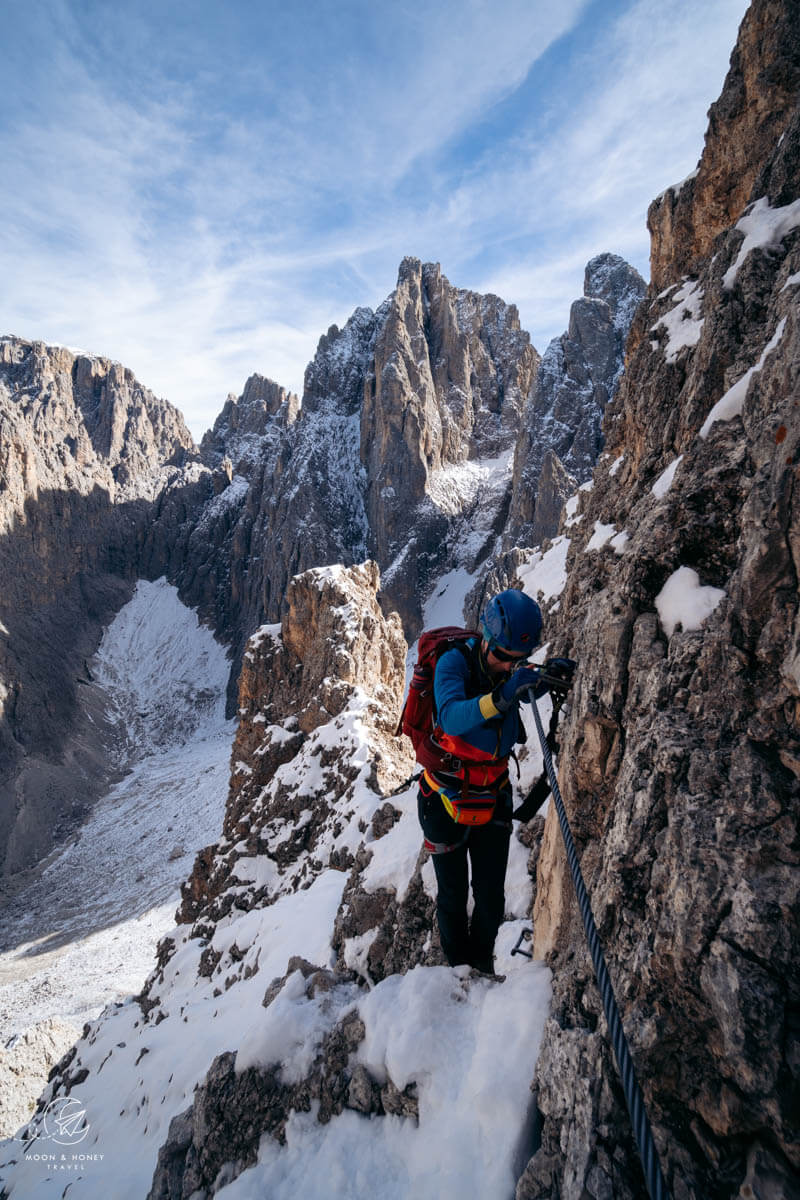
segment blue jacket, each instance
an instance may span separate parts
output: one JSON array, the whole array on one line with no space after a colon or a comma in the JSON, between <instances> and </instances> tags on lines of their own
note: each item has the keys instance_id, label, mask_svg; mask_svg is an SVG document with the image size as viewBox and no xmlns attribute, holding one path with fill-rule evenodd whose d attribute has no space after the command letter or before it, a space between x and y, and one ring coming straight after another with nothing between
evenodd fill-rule
<instances>
[{"instance_id":1,"label":"blue jacket","mask_svg":"<svg viewBox=\"0 0 800 1200\"><path fill-rule=\"evenodd\" d=\"M480 698L491 692L496 685L480 663L480 639L473 639L465 644L469 649L469 656L454 648L442 655L437 664L434 679L434 696L438 723L446 734L459 737L480 750L499 758L510 755L515 743L524 740L517 703L513 704L507 712L487 720L481 711Z\"/></svg>"}]
</instances>

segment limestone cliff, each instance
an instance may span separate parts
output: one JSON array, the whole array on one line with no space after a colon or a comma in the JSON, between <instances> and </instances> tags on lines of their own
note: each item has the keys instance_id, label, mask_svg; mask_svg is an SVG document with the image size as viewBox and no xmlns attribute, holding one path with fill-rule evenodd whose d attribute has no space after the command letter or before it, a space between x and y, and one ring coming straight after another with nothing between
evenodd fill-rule
<instances>
[{"instance_id":1,"label":"limestone cliff","mask_svg":"<svg viewBox=\"0 0 800 1200\"><path fill-rule=\"evenodd\" d=\"M593 258L585 267L584 296L572 303L568 330L549 344L536 375L516 448L511 506L503 540L504 547L538 545L556 533L564 499L589 478L603 444L601 426L604 411L622 376L625 344L635 312L646 288L637 271L617 255L605 253Z\"/></svg>"},{"instance_id":2,"label":"limestone cliff","mask_svg":"<svg viewBox=\"0 0 800 1200\"><path fill-rule=\"evenodd\" d=\"M220 844L202 851L184 891L182 921L214 921L233 877L242 870L241 860L265 855L272 865L271 877L263 889L254 889L246 901L250 907L311 882L316 871L329 867L329 860L341 870L353 863L352 835L340 846L333 831L344 828L360 790L378 797L403 781L413 764L393 735L402 700L406 646L397 614L385 618L375 602L380 581L375 563L369 562L347 569L340 566L312 569L295 577L288 588L287 610L281 625L264 625L248 642L239 682L239 724L232 752L231 787ZM360 735L368 738L369 754L361 754L363 770L352 770ZM317 847L331 843L324 857ZM309 779L317 776L317 785L310 789Z\"/></svg>"},{"instance_id":3,"label":"limestone cliff","mask_svg":"<svg viewBox=\"0 0 800 1200\"><path fill-rule=\"evenodd\" d=\"M220 468L225 455L231 460L229 496L233 498L226 513L228 550L210 572L193 549L181 574L182 593L202 606L212 602L212 591L228 588L236 595L223 621L240 656L247 636L261 623L280 619L291 576L310 567L335 562L350 564L371 556L380 566L388 602L401 612L409 630L418 624L421 602L439 572L460 556L472 567L495 537L507 505L509 483L506 459L513 453L520 417L539 360L512 304L453 287L436 266L408 258L401 265L396 289L376 312L358 308L343 329L331 326L306 371L303 401L296 416L293 398L259 389L266 396L254 426L252 385L235 405L230 403L202 447L210 465ZM245 443L236 428L247 432L249 492L236 491L237 454Z\"/></svg>"},{"instance_id":4,"label":"limestone cliff","mask_svg":"<svg viewBox=\"0 0 800 1200\"><path fill-rule=\"evenodd\" d=\"M796 4L775 0L770 3L753 3L746 13L731 60L731 69L719 100L711 106L704 149L696 171L684 181L667 189L652 204L647 217L651 238L651 282L657 293L687 274L694 275L711 253L717 236L725 233L741 214L751 198L759 174L794 116L800 79L796 50L800 33L800 16Z\"/></svg>"},{"instance_id":5,"label":"limestone cliff","mask_svg":"<svg viewBox=\"0 0 800 1200\"><path fill-rule=\"evenodd\" d=\"M747 14L720 101L716 104L690 208L694 241L677 229L671 242L656 231L654 279L632 329L626 373L605 418L606 453L563 532L571 538L566 588L547 624L553 647L580 660L570 716L563 729L560 765L562 787L632 1052L673 1196L688 1197L796 1196L800 1161L796 1021L800 997L797 827L800 813L800 702L798 586L800 522L797 481L800 458L800 325L797 300L800 281L800 42L797 4L757 0ZM638 1197L645 1193L553 812L549 813L538 870L534 946L554 970L554 1001L535 1081L543 1124L541 1143L517 1189L519 1200L556 1195Z\"/></svg>"},{"instance_id":6,"label":"limestone cliff","mask_svg":"<svg viewBox=\"0 0 800 1200\"><path fill-rule=\"evenodd\" d=\"M190 477L193 442L178 411L146 390L120 364L14 338L0 340L0 612L0 876L33 862L46 851L65 823L80 817L95 790L109 775L97 730L102 724L102 707L96 699L84 665L99 643L103 623L128 598L138 571L139 554L160 493L170 481ZM79 688L90 706L80 717L76 700Z\"/></svg>"},{"instance_id":7,"label":"limestone cliff","mask_svg":"<svg viewBox=\"0 0 800 1200\"><path fill-rule=\"evenodd\" d=\"M271 380L256 374L248 379L241 397L229 396L212 429L205 434L201 442L200 449L203 460L210 468L219 468L226 458L231 464L232 473L248 476L263 452L263 442L276 427L292 425L299 411L299 398Z\"/></svg>"}]
</instances>

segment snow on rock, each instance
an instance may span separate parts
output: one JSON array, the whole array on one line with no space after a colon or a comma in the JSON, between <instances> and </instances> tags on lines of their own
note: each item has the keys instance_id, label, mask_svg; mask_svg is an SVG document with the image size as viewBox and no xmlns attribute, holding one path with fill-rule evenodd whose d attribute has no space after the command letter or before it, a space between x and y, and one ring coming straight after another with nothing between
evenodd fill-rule
<instances>
[{"instance_id":1,"label":"snow on rock","mask_svg":"<svg viewBox=\"0 0 800 1200\"><path fill-rule=\"evenodd\" d=\"M475 502L481 485L492 475L500 471L510 482L513 454L513 448L498 457L481 461L472 461L468 460L444 465L429 473L426 490L434 504L444 512L453 515L459 514Z\"/></svg>"},{"instance_id":2,"label":"snow on rock","mask_svg":"<svg viewBox=\"0 0 800 1200\"><path fill-rule=\"evenodd\" d=\"M545 551L536 550L529 559L518 567L518 574L525 592L540 603L546 603L558 597L562 592L566 582L566 561L571 539L562 534L554 539L549 549Z\"/></svg>"},{"instance_id":3,"label":"snow on rock","mask_svg":"<svg viewBox=\"0 0 800 1200\"><path fill-rule=\"evenodd\" d=\"M696 281L685 280L674 296L675 306L650 328L653 333L663 328L666 332L667 340L664 351L667 362L674 363L682 349L695 346L700 338L703 326L702 312L703 290ZM654 349L661 345L657 340L653 345Z\"/></svg>"},{"instance_id":4,"label":"snow on rock","mask_svg":"<svg viewBox=\"0 0 800 1200\"><path fill-rule=\"evenodd\" d=\"M599 551L617 532L614 524L605 524L598 520L594 524L594 530L592 535L585 548L588 551Z\"/></svg>"},{"instance_id":5,"label":"snow on rock","mask_svg":"<svg viewBox=\"0 0 800 1200\"><path fill-rule=\"evenodd\" d=\"M682 566L670 576L654 600L663 628L670 638L679 624L684 632L698 630L717 607L725 595L724 590L710 586L701 586L698 573L691 568Z\"/></svg>"},{"instance_id":6,"label":"snow on rock","mask_svg":"<svg viewBox=\"0 0 800 1200\"><path fill-rule=\"evenodd\" d=\"M748 211L737 223L736 228L745 234L744 239L734 262L723 277L723 285L726 290L732 290L740 268L751 251L757 248L769 250L777 249L790 231L800 226L800 199L781 207L772 209L768 198L764 196L755 201Z\"/></svg>"},{"instance_id":7,"label":"snow on rock","mask_svg":"<svg viewBox=\"0 0 800 1200\"><path fill-rule=\"evenodd\" d=\"M666 495L670 488L679 465L683 459L683 455L679 455L666 467L652 486L651 490L656 499L661 499Z\"/></svg>"},{"instance_id":8,"label":"snow on rock","mask_svg":"<svg viewBox=\"0 0 800 1200\"><path fill-rule=\"evenodd\" d=\"M764 349L757 363L744 374L721 398L710 411L699 432L700 437L706 439L715 421L728 421L742 412L750 382L754 376L762 370L768 357L781 341L786 324L785 316L779 322L774 335Z\"/></svg>"}]
</instances>

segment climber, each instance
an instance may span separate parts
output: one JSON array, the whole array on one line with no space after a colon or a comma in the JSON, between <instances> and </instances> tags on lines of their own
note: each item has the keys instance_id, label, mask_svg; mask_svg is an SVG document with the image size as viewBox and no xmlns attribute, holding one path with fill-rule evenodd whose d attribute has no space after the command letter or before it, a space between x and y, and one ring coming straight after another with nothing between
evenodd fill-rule
<instances>
[{"instance_id":1,"label":"climber","mask_svg":"<svg viewBox=\"0 0 800 1200\"><path fill-rule=\"evenodd\" d=\"M426 846L432 855L437 881L437 915L442 949L450 965L468 964L491 975L495 938L504 914L504 886L512 819L512 793L507 765L515 743L526 740L518 702L529 697L529 688L537 698L549 690L542 673L569 675L575 664L563 659L548 660L543 670L526 664L541 638L542 618L538 604L522 592L511 588L494 597L485 607L479 635L453 642L435 664L433 694L435 729L416 753L425 769L420 777L418 811ZM474 912L468 921L468 862L471 869Z\"/></svg>"}]
</instances>

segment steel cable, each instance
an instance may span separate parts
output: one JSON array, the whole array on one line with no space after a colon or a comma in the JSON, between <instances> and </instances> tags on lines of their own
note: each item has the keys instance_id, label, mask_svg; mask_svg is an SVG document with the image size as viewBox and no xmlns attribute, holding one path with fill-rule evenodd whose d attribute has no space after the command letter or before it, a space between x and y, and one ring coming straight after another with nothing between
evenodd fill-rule
<instances>
[{"instance_id":1,"label":"steel cable","mask_svg":"<svg viewBox=\"0 0 800 1200\"><path fill-rule=\"evenodd\" d=\"M622 1024L585 884L582 875L575 846L535 698L531 689L530 697L547 772L558 816L567 856L599 987L629 1113L651 1200L669 1200L669 1194L664 1181L652 1132Z\"/></svg>"}]
</instances>

